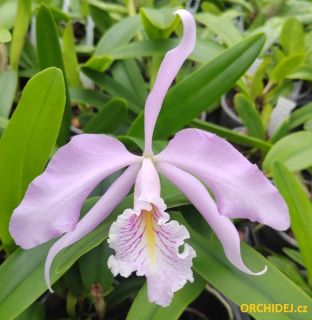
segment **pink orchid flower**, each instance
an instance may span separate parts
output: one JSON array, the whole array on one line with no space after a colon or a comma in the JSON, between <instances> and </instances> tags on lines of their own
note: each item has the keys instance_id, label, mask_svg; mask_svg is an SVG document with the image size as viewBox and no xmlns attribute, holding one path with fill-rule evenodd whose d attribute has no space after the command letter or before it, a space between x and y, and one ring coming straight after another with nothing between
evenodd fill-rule
<instances>
[{"instance_id":1,"label":"pink orchid flower","mask_svg":"<svg viewBox=\"0 0 312 320\"><path fill-rule=\"evenodd\" d=\"M83 134L75 137L65 146L59 149L43 174L39 176L31 183L21 204L15 209L10 224L10 231L17 244L26 249L34 247L65 233L50 249L45 266L45 276L48 287L51 291L49 275L51 264L55 256L64 248L71 245L89 233L104 220L129 192L135 182L134 208L125 210L111 226L108 241L117 254L109 258L108 264L114 275L120 274L126 278L135 270L139 276L145 275L147 279L149 301L167 307L170 303L174 292L183 287L187 281L193 281L192 260L196 255L192 247L183 243L189 236L187 229L176 221L171 222L161 195L159 173L165 177L178 187L203 216L221 241L226 255L230 262L243 272L253 275L259 275L265 272L253 273L242 262L240 250L240 241L238 233L230 218L245 218L265 224L279 230L285 230L290 226L288 209L282 197L257 167L253 165L227 142L213 134L194 129L188 129L178 132L165 149L157 155L152 154L152 137L157 118L166 93L180 68L195 46L196 34L196 26L192 15L184 10L179 10L175 13L180 16L184 26L184 34L180 44L175 48L167 53L160 67L154 87L146 101L145 112L145 148L143 156L136 156L127 151L123 144L116 139L105 135ZM128 167L87 214L78 222L81 206L94 187L107 176L124 167ZM196 177L202 180L212 191L216 198L216 204L205 187ZM184 250L180 254L178 247L184 244Z\"/></svg>"}]
</instances>

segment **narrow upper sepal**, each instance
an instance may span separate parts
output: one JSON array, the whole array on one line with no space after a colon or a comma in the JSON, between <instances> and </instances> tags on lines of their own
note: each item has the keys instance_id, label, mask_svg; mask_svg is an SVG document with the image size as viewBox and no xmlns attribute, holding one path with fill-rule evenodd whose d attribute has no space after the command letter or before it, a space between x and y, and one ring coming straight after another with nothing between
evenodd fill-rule
<instances>
[{"instance_id":1,"label":"narrow upper sepal","mask_svg":"<svg viewBox=\"0 0 312 320\"><path fill-rule=\"evenodd\" d=\"M196 40L196 26L195 21L191 13L185 10L178 10L174 13L179 15L182 21L184 29L182 39L179 45L175 48L167 52L159 69L154 86L147 99L145 106L145 122L144 126L145 132L145 144L144 155L148 156L153 154L152 147L152 138L155 125L158 116L165 96L170 86L182 65L194 48Z\"/></svg>"}]
</instances>

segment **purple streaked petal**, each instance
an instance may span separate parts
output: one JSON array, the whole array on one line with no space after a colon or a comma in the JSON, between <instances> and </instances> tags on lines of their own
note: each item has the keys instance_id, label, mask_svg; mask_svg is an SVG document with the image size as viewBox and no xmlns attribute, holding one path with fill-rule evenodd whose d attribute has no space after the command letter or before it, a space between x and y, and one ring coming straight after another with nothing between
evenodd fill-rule
<instances>
[{"instance_id":1,"label":"purple streaked petal","mask_svg":"<svg viewBox=\"0 0 312 320\"><path fill-rule=\"evenodd\" d=\"M114 182L106 192L92 208L77 224L76 228L72 231L67 233L54 244L49 251L45 265L45 277L47 285L50 291L53 292L50 286L50 279L49 275L52 262L55 256L64 248L71 245L79 240L90 232L104 220L114 209L130 191L135 181L138 172L142 164L138 163L139 164L134 164L127 168L125 172L117 179Z\"/></svg>"},{"instance_id":2,"label":"purple streaked petal","mask_svg":"<svg viewBox=\"0 0 312 320\"><path fill-rule=\"evenodd\" d=\"M215 203L206 189L198 179L186 172L169 164L161 162L157 162L156 167L157 171L163 175L175 185L192 203L203 216L204 218L216 234L222 244L227 257L232 264L245 273L253 275L260 275L267 271L267 267L262 271L258 273L254 273L245 266L241 258L240 247L240 241L238 233L235 227L229 218L220 215L218 211Z\"/></svg>"},{"instance_id":3,"label":"purple streaked petal","mask_svg":"<svg viewBox=\"0 0 312 320\"><path fill-rule=\"evenodd\" d=\"M152 147L152 138L155 125L159 113L165 96L171 84L182 65L194 48L196 39L196 25L192 14L185 10L179 10L174 13L180 15L184 28L184 33L180 44L175 48L167 52L158 72L154 86L147 99L145 106L145 146L144 155L148 156L153 154Z\"/></svg>"},{"instance_id":4,"label":"purple streaked petal","mask_svg":"<svg viewBox=\"0 0 312 320\"><path fill-rule=\"evenodd\" d=\"M23 200L13 213L10 223L10 232L16 243L25 249L31 248L58 236L75 228L78 220L82 204L88 195L97 184L103 179L112 173L124 167L137 162L142 161L142 158L129 153L121 142L114 138L102 135L89 135L85 134L74 137L68 144L60 148L48 165L43 174L39 176L30 184Z\"/></svg>"},{"instance_id":5,"label":"purple streaked petal","mask_svg":"<svg viewBox=\"0 0 312 320\"><path fill-rule=\"evenodd\" d=\"M151 212L143 210L139 213L129 209L124 211L112 225L109 234L109 241L110 247L116 251L116 255L109 258L108 263L109 268L111 268L114 275L120 274L127 278L134 270L138 276L146 275L148 286L148 298L150 302L154 302L165 307L170 304L174 292L182 288L187 281L193 282L193 277L191 268L192 264L192 258L196 256L195 252L189 245L185 244L183 252L179 253L179 248L189 236L187 229L176 221L171 221L164 224L159 224L160 214L157 207L153 206Z\"/></svg>"},{"instance_id":6,"label":"purple streaked petal","mask_svg":"<svg viewBox=\"0 0 312 320\"><path fill-rule=\"evenodd\" d=\"M247 218L270 226L278 230L284 230L288 228L290 223L288 208L283 198L276 189L256 166L251 164L250 162L225 140L213 134L195 129L187 129L179 132L176 135L170 142L167 148L159 154L154 157L155 162L160 161L169 163L180 168L188 171L195 175L205 183L212 191L216 197L218 210L223 216L231 218Z\"/></svg>"}]
</instances>

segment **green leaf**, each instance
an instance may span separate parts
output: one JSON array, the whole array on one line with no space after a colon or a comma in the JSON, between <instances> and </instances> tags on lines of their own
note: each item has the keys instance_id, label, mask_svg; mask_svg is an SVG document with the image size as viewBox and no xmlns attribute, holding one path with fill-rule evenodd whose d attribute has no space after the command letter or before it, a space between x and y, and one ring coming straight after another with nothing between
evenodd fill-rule
<instances>
[{"instance_id":1,"label":"green leaf","mask_svg":"<svg viewBox=\"0 0 312 320\"><path fill-rule=\"evenodd\" d=\"M296 262L302 266L305 267L304 259L303 258L301 254L298 250L287 248L283 248L283 252L289 256L287 257L289 257Z\"/></svg>"},{"instance_id":2,"label":"green leaf","mask_svg":"<svg viewBox=\"0 0 312 320\"><path fill-rule=\"evenodd\" d=\"M219 136L226 139L230 142L236 143L244 146L255 147L260 149L264 151L268 151L271 147L272 145L269 143L265 141L255 138L243 135L226 128L217 125L209 122L198 120L200 119L194 119L190 124L191 127L196 128L213 133L217 134Z\"/></svg>"},{"instance_id":3,"label":"green leaf","mask_svg":"<svg viewBox=\"0 0 312 320\"><path fill-rule=\"evenodd\" d=\"M291 113L289 120L290 124L290 129L293 129L301 125L312 118L312 103L307 103L309 104L305 105Z\"/></svg>"},{"instance_id":4,"label":"green leaf","mask_svg":"<svg viewBox=\"0 0 312 320\"><path fill-rule=\"evenodd\" d=\"M21 54L24 46L25 40L27 33L30 19L31 9L31 0L18 0L18 8L17 12L16 21L13 32L12 40L10 48L10 65L12 70L18 71L18 66Z\"/></svg>"},{"instance_id":5,"label":"green leaf","mask_svg":"<svg viewBox=\"0 0 312 320\"><path fill-rule=\"evenodd\" d=\"M275 66L270 75L270 81L273 83L277 83L285 78L286 78L287 75L292 73L304 60L305 59L305 55L301 53L295 53L288 56L287 56L283 59Z\"/></svg>"},{"instance_id":6,"label":"green leaf","mask_svg":"<svg viewBox=\"0 0 312 320\"><path fill-rule=\"evenodd\" d=\"M276 160L273 164L272 169L273 177L277 188L284 198L288 206L291 220L291 227L296 239L308 273L308 280L310 286L312 283L312 254L311 256L312 238L311 228L312 222L312 205L307 195L291 172L281 163Z\"/></svg>"},{"instance_id":7,"label":"green leaf","mask_svg":"<svg viewBox=\"0 0 312 320\"><path fill-rule=\"evenodd\" d=\"M119 47L111 53L110 57L114 59L131 59L139 57L137 56L144 57L158 55L164 55L170 50L176 47L180 43L180 39L167 39L165 40L146 40L138 42L132 42L123 46ZM211 60L224 51L224 47L212 41L208 40L197 39L196 42L195 47L193 51L188 58L188 59L205 64L206 63Z\"/></svg>"},{"instance_id":8,"label":"green leaf","mask_svg":"<svg viewBox=\"0 0 312 320\"><path fill-rule=\"evenodd\" d=\"M102 10L106 12L109 12L123 14L127 14L127 10L125 6L108 2L103 2L96 0L87 0L87 2L91 5L95 6Z\"/></svg>"},{"instance_id":9,"label":"green leaf","mask_svg":"<svg viewBox=\"0 0 312 320\"><path fill-rule=\"evenodd\" d=\"M131 307L126 320L147 320L145 319L153 320L164 319L177 320L181 315L185 309L192 301L196 299L203 290L207 282L200 276L196 273L194 273L194 283L187 282L183 288L174 293L173 299L168 307L164 308L154 303L149 303L147 295L147 284L144 285L136 297Z\"/></svg>"},{"instance_id":10,"label":"green leaf","mask_svg":"<svg viewBox=\"0 0 312 320\"><path fill-rule=\"evenodd\" d=\"M135 60L131 59L127 59L129 60L117 61L115 62L111 69L112 74L114 79L126 88L134 93L141 101L144 105L148 95L148 94L145 82L142 75L140 70Z\"/></svg>"},{"instance_id":11,"label":"green leaf","mask_svg":"<svg viewBox=\"0 0 312 320\"><path fill-rule=\"evenodd\" d=\"M12 1L8 2L8 0L6 3L2 3L0 7L0 26L1 30L3 28L9 30L13 28L15 24L16 18L17 9L18 5L17 1Z\"/></svg>"},{"instance_id":12,"label":"green leaf","mask_svg":"<svg viewBox=\"0 0 312 320\"><path fill-rule=\"evenodd\" d=\"M295 18L290 18L284 23L280 36L280 43L283 49L283 52L287 54L288 55L299 52L305 53L305 45L304 32L302 26L300 22L297 18L293 17Z\"/></svg>"},{"instance_id":13,"label":"green leaf","mask_svg":"<svg viewBox=\"0 0 312 320\"><path fill-rule=\"evenodd\" d=\"M85 133L112 133L124 120L127 114L128 109L127 108L127 104L125 100L121 99L112 99L89 121L84 130Z\"/></svg>"},{"instance_id":14,"label":"green leaf","mask_svg":"<svg viewBox=\"0 0 312 320\"><path fill-rule=\"evenodd\" d=\"M213 60L194 72L184 80L180 82L169 91L166 96L155 127L154 135L155 139L163 139L175 133L189 123L215 101L224 93L231 88L234 84L245 72L260 52L265 40L264 36L261 34L246 39L222 53ZM143 123L144 117L143 112L133 124L128 133L131 136L142 138L144 134Z\"/></svg>"},{"instance_id":15,"label":"green leaf","mask_svg":"<svg viewBox=\"0 0 312 320\"><path fill-rule=\"evenodd\" d=\"M18 80L17 73L14 71L9 70L4 72L0 75L0 116L7 118L9 117L14 99L17 88L17 84Z\"/></svg>"},{"instance_id":16,"label":"green leaf","mask_svg":"<svg viewBox=\"0 0 312 320\"><path fill-rule=\"evenodd\" d=\"M0 201L2 205L0 224L0 234L2 242L6 245L11 245L12 239L8 230L9 220L13 211L19 204L23 197L30 182L43 171L55 143L61 121L65 103L64 82L61 71L55 68L50 68L38 74L28 82L24 90L20 101L4 133L0 142L0 174L2 183L0 185Z\"/></svg>"},{"instance_id":17,"label":"green leaf","mask_svg":"<svg viewBox=\"0 0 312 320\"><path fill-rule=\"evenodd\" d=\"M133 278L127 278L122 281L115 286L113 291L105 298L105 301L107 305L107 311L118 305L119 303L132 296L138 293L146 281L147 280L143 277L137 277Z\"/></svg>"},{"instance_id":18,"label":"green leaf","mask_svg":"<svg viewBox=\"0 0 312 320\"><path fill-rule=\"evenodd\" d=\"M221 13L220 9L214 4L209 2L204 1L206 2L201 2L201 7L202 11L206 13L210 13L214 15L220 15Z\"/></svg>"},{"instance_id":19,"label":"green leaf","mask_svg":"<svg viewBox=\"0 0 312 320\"><path fill-rule=\"evenodd\" d=\"M80 114L78 118L80 126L80 127L85 128L87 126L88 122L92 121L90 120L92 119L97 115L93 113L83 113L81 114Z\"/></svg>"},{"instance_id":20,"label":"green leaf","mask_svg":"<svg viewBox=\"0 0 312 320\"><path fill-rule=\"evenodd\" d=\"M102 72L110 66L113 61L110 57L111 53L116 49L126 44L134 37L136 33L142 29L141 19L139 15L136 16L125 18L110 28L99 41L94 55L86 64L85 66L98 71Z\"/></svg>"},{"instance_id":21,"label":"green leaf","mask_svg":"<svg viewBox=\"0 0 312 320\"><path fill-rule=\"evenodd\" d=\"M64 275L64 281L66 286L68 290L72 295L67 301L67 306L68 310L70 310L74 311L74 306L75 302L74 301L74 297L78 298L78 297L83 295L87 292L84 286L81 276L78 262L77 262L73 264L73 265Z\"/></svg>"},{"instance_id":22,"label":"green leaf","mask_svg":"<svg viewBox=\"0 0 312 320\"><path fill-rule=\"evenodd\" d=\"M27 70L21 70L19 71L20 77L23 72L28 72L30 71L27 69L32 69L30 72L34 72L32 70L36 70L36 72L29 77L31 77L35 75L35 74L39 72L39 63L36 49L35 48L28 38L26 38L26 39L23 50L20 60L19 65L22 68Z\"/></svg>"},{"instance_id":23,"label":"green leaf","mask_svg":"<svg viewBox=\"0 0 312 320\"><path fill-rule=\"evenodd\" d=\"M66 25L63 35L63 54L65 69L66 67L68 81L70 86L74 88L81 88L82 86L80 79L80 76L78 70L78 61L75 49L75 40L73 30L72 22L70 20Z\"/></svg>"},{"instance_id":24,"label":"green leaf","mask_svg":"<svg viewBox=\"0 0 312 320\"><path fill-rule=\"evenodd\" d=\"M10 121L6 118L0 116L0 137L1 137L7 126L9 122Z\"/></svg>"},{"instance_id":25,"label":"green leaf","mask_svg":"<svg viewBox=\"0 0 312 320\"><path fill-rule=\"evenodd\" d=\"M304 125L304 130L312 131L312 120L309 120L305 122Z\"/></svg>"},{"instance_id":26,"label":"green leaf","mask_svg":"<svg viewBox=\"0 0 312 320\"><path fill-rule=\"evenodd\" d=\"M226 2L240 6L241 6L246 9L252 13L254 12L254 3L251 3L244 0L227 0Z\"/></svg>"},{"instance_id":27,"label":"green leaf","mask_svg":"<svg viewBox=\"0 0 312 320\"><path fill-rule=\"evenodd\" d=\"M187 205L179 207L179 209L183 217L187 222L190 227L196 232L204 238L210 241L211 240L213 235L213 231L212 230L198 210L192 205Z\"/></svg>"},{"instance_id":28,"label":"green leaf","mask_svg":"<svg viewBox=\"0 0 312 320\"><path fill-rule=\"evenodd\" d=\"M272 61L272 60L270 57L265 59L264 60L255 73L252 79L251 78L250 89L250 93L252 97L254 100L261 95L264 87L263 82L266 72Z\"/></svg>"},{"instance_id":29,"label":"green leaf","mask_svg":"<svg viewBox=\"0 0 312 320\"><path fill-rule=\"evenodd\" d=\"M134 37L136 33L142 29L142 25L141 20L139 15L135 15L137 16L130 17L123 19L108 30L100 40L98 44L95 52L95 56L100 57L105 55L109 55L117 48L122 46L126 44Z\"/></svg>"},{"instance_id":30,"label":"green leaf","mask_svg":"<svg viewBox=\"0 0 312 320\"><path fill-rule=\"evenodd\" d=\"M297 1L293 2L285 3L283 1L282 6L282 7L279 13L278 14L279 17L287 18L288 17L295 17L303 24L310 24L312 21L312 5L310 1Z\"/></svg>"},{"instance_id":31,"label":"green leaf","mask_svg":"<svg viewBox=\"0 0 312 320\"><path fill-rule=\"evenodd\" d=\"M292 172L299 171L308 167L312 165L312 132L301 131L289 135L283 138L276 143L271 149L266 156L263 163L263 170L271 171L274 160L277 160L281 162Z\"/></svg>"},{"instance_id":32,"label":"green leaf","mask_svg":"<svg viewBox=\"0 0 312 320\"><path fill-rule=\"evenodd\" d=\"M286 57L286 56L281 49L276 46L272 47L272 55L273 61L276 65L278 63Z\"/></svg>"},{"instance_id":33,"label":"green leaf","mask_svg":"<svg viewBox=\"0 0 312 320\"><path fill-rule=\"evenodd\" d=\"M6 43L11 41L12 39L11 33L8 30L4 29L0 29L0 43Z\"/></svg>"},{"instance_id":34,"label":"green leaf","mask_svg":"<svg viewBox=\"0 0 312 320\"><path fill-rule=\"evenodd\" d=\"M289 119L285 119L269 139L269 142L273 144L274 144L279 140L287 135L289 131Z\"/></svg>"},{"instance_id":35,"label":"green leaf","mask_svg":"<svg viewBox=\"0 0 312 320\"><path fill-rule=\"evenodd\" d=\"M62 53L61 51L59 37L57 29L56 24L52 15L48 8L42 4L38 10L36 26L37 44L38 55L40 68L42 70L51 67L56 67L62 70L63 74L66 74L63 61ZM66 77L65 76L66 99L66 103L61 126L57 142L60 147L68 142L70 128L71 122L71 117L72 111L70 99Z\"/></svg>"},{"instance_id":36,"label":"green leaf","mask_svg":"<svg viewBox=\"0 0 312 320\"><path fill-rule=\"evenodd\" d=\"M100 245L91 250L81 257L78 262L80 271L81 278L85 288L89 292L92 285L96 283L100 284L104 292L107 292L109 288L113 283L114 277L111 271L108 267L107 263L108 259L114 252L108 245L107 241L103 241Z\"/></svg>"},{"instance_id":37,"label":"green leaf","mask_svg":"<svg viewBox=\"0 0 312 320\"><path fill-rule=\"evenodd\" d=\"M272 105L267 103L263 107L260 115L263 126L265 131L266 131L268 126L270 122L270 118L273 110Z\"/></svg>"},{"instance_id":38,"label":"green leaf","mask_svg":"<svg viewBox=\"0 0 312 320\"><path fill-rule=\"evenodd\" d=\"M117 139L123 143L127 148L129 150L137 149L138 148L142 150L140 151L144 151L144 139L137 138L129 136L118 136ZM158 153L165 149L169 142L170 141L164 140L153 140L152 145L153 145L153 149L156 155Z\"/></svg>"},{"instance_id":39,"label":"green leaf","mask_svg":"<svg viewBox=\"0 0 312 320\"><path fill-rule=\"evenodd\" d=\"M229 47L234 45L241 41L243 39L241 35L234 25L228 20L224 18L220 17L207 13L200 13L195 16L196 21L197 21L201 23L207 27L212 31L218 36L219 36L224 44Z\"/></svg>"},{"instance_id":40,"label":"green leaf","mask_svg":"<svg viewBox=\"0 0 312 320\"><path fill-rule=\"evenodd\" d=\"M38 302L34 302L33 304L28 307L25 311L16 318L16 320L41 320L45 318L45 309L43 304Z\"/></svg>"},{"instance_id":41,"label":"green leaf","mask_svg":"<svg viewBox=\"0 0 312 320\"><path fill-rule=\"evenodd\" d=\"M165 7L161 9L147 8L140 8L140 13L143 26L150 39L164 39L168 38L177 26L180 20L179 16L173 14L177 8Z\"/></svg>"},{"instance_id":42,"label":"green leaf","mask_svg":"<svg viewBox=\"0 0 312 320\"><path fill-rule=\"evenodd\" d=\"M247 127L249 135L256 138L264 140L265 138L265 134L262 122L259 114L252 102L252 101L247 98L244 94L239 93L235 95L235 107L238 113L238 114L242 120L244 125Z\"/></svg>"},{"instance_id":43,"label":"green leaf","mask_svg":"<svg viewBox=\"0 0 312 320\"><path fill-rule=\"evenodd\" d=\"M110 57L106 56L99 57L93 56L82 66L85 68L89 68L95 70L99 72L103 72L110 67L110 66L114 60Z\"/></svg>"},{"instance_id":44,"label":"green leaf","mask_svg":"<svg viewBox=\"0 0 312 320\"><path fill-rule=\"evenodd\" d=\"M47 288L44 277L44 267L46 258L49 250L55 240L54 240L29 250L25 250L18 248L0 267L0 280L2 288L0 292L0 317L6 319L14 319L37 299L47 290ZM53 283L62 276L62 273L57 273L51 272L51 283ZM55 270L55 263L53 263L51 269L51 270Z\"/></svg>"},{"instance_id":45,"label":"green leaf","mask_svg":"<svg viewBox=\"0 0 312 320\"><path fill-rule=\"evenodd\" d=\"M118 98L122 98L126 100L128 104L130 110L137 114L138 114L142 111L144 107L144 103L142 103L141 99L131 91L118 82L106 75L91 69L82 66L81 71L94 82L100 87L114 97Z\"/></svg>"},{"instance_id":46,"label":"green leaf","mask_svg":"<svg viewBox=\"0 0 312 320\"><path fill-rule=\"evenodd\" d=\"M293 262L289 259L280 255L276 255L272 256L269 256L268 259L271 262L279 269L284 273L299 287L310 296L312 295L312 292L307 284L304 280L299 272L298 268L294 262Z\"/></svg>"},{"instance_id":47,"label":"green leaf","mask_svg":"<svg viewBox=\"0 0 312 320\"><path fill-rule=\"evenodd\" d=\"M273 265L261 255L245 243L241 243L241 251L243 259L247 266L253 271L261 271L266 264L269 267L266 273L260 276L253 276L242 272L232 265L225 256L222 246L216 236L209 242L197 234L189 228L186 222L179 213L172 213L171 218L178 221L187 227L190 233L190 238L187 242L193 247L196 252L197 256L193 261L193 270L195 271L208 282L238 305L247 304L282 304L286 303L293 304L295 308L302 305L309 305L308 309L312 307L312 300L304 292ZM277 319L275 313L256 313L252 312L251 315L257 319L262 320L273 320ZM278 320L291 320L302 319L302 314L298 313L284 313L279 315Z\"/></svg>"},{"instance_id":48,"label":"green leaf","mask_svg":"<svg viewBox=\"0 0 312 320\"><path fill-rule=\"evenodd\" d=\"M302 65L297 68L291 73L287 75L287 79L298 79L303 80L312 81L312 69L310 66L304 65Z\"/></svg>"},{"instance_id":49,"label":"green leaf","mask_svg":"<svg viewBox=\"0 0 312 320\"><path fill-rule=\"evenodd\" d=\"M291 93L293 89L293 82L289 80L285 80L283 81L282 81L278 84L265 95L264 99L264 103L268 103L275 106L277 104L279 97L288 97Z\"/></svg>"},{"instance_id":50,"label":"green leaf","mask_svg":"<svg viewBox=\"0 0 312 320\"><path fill-rule=\"evenodd\" d=\"M62 21L69 22L70 20L70 19L69 15L64 13L61 9L53 6L47 5L47 3L45 2L41 2L44 3L48 6L50 11L52 14L54 18L57 22Z\"/></svg>"},{"instance_id":51,"label":"green leaf","mask_svg":"<svg viewBox=\"0 0 312 320\"><path fill-rule=\"evenodd\" d=\"M102 109L107 102L111 99L111 97L101 92L87 89L73 88L69 88L70 95L71 99L72 102L81 103L87 104L98 109Z\"/></svg>"}]
</instances>

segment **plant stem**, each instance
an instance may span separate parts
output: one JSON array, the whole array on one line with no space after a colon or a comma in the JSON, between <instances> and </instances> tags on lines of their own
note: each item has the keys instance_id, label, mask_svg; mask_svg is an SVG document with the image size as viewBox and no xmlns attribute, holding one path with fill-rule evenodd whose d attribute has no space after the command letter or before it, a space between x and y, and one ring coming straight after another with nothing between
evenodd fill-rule
<instances>
[{"instance_id":1,"label":"plant stem","mask_svg":"<svg viewBox=\"0 0 312 320\"><path fill-rule=\"evenodd\" d=\"M262 93L263 96L265 96L270 90L274 85L274 82L273 84L270 80L265 87Z\"/></svg>"}]
</instances>

